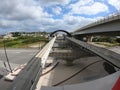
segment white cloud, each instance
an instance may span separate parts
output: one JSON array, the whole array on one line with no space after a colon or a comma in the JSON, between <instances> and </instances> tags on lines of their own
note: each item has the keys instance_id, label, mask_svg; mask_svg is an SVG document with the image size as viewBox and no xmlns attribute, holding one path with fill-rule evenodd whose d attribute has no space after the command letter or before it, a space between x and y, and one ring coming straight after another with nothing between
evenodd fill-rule
<instances>
[{"instance_id":1,"label":"white cloud","mask_svg":"<svg viewBox=\"0 0 120 90\"><path fill-rule=\"evenodd\" d=\"M75 8L76 5L77 7L80 6L90 5L94 3L94 0L79 0L77 3L73 4L70 5Z\"/></svg>"},{"instance_id":2,"label":"white cloud","mask_svg":"<svg viewBox=\"0 0 120 90\"><path fill-rule=\"evenodd\" d=\"M69 4L71 0L39 0L39 1L41 5L41 6L45 6L58 5L64 5Z\"/></svg>"},{"instance_id":3,"label":"white cloud","mask_svg":"<svg viewBox=\"0 0 120 90\"><path fill-rule=\"evenodd\" d=\"M26 23L27 22L28 22L28 21L26 21L25 24L24 22L22 26L23 27L27 27L31 27L31 26L39 30L46 31L52 31L60 29L63 30L71 31L79 28L82 27L82 26L87 24L93 21L95 19L80 17L81 16L76 17L71 15L65 15L64 14L63 19L59 19L47 18L43 18L40 20L38 20L34 21L34 24L33 21L30 20L29 21L30 22L28 23ZM24 28L26 29L28 28Z\"/></svg>"},{"instance_id":4,"label":"white cloud","mask_svg":"<svg viewBox=\"0 0 120 90\"><path fill-rule=\"evenodd\" d=\"M1 4L0 2L0 31L1 31L0 33L4 32L8 30L8 31L11 30L9 31L13 30L11 31L22 30L40 30L40 26L43 27L45 26L39 24L44 21L45 17L46 19L51 17L53 15L51 15L44 11L44 10L41 6L36 3L36 1L32 0L0 0ZM38 24L36 21L37 19L39 22ZM47 23L47 20L46 21Z\"/></svg>"},{"instance_id":5,"label":"white cloud","mask_svg":"<svg viewBox=\"0 0 120 90\"><path fill-rule=\"evenodd\" d=\"M65 23L68 27L68 29L72 31L73 30L75 30L88 24L96 20L94 18L90 19L92 18L87 18L79 16L65 15L64 16L64 23L65 21L64 25Z\"/></svg>"},{"instance_id":6,"label":"white cloud","mask_svg":"<svg viewBox=\"0 0 120 90\"><path fill-rule=\"evenodd\" d=\"M54 8L52 9L53 13L56 13L54 14L59 15L61 13L62 9L59 7Z\"/></svg>"},{"instance_id":7,"label":"white cloud","mask_svg":"<svg viewBox=\"0 0 120 90\"><path fill-rule=\"evenodd\" d=\"M91 15L95 15L101 12L107 12L108 11L108 7L103 3L97 2L92 1L94 0L84 0L86 1L81 0L75 4L73 4L69 7L73 10L71 10L71 14L82 14Z\"/></svg>"},{"instance_id":8,"label":"white cloud","mask_svg":"<svg viewBox=\"0 0 120 90\"><path fill-rule=\"evenodd\" d=\"M77 29L85 25L89 24L89 23L94 21L95 19L80 17L79 15L78 17L70 15L66 14L68 15L64 15L63 18L64 19L60 19L46 18L42 19L42 21L37 21L37 23L41 23L39 25L39 27L43 27L41 28L40 29L47 31L61 30L65 30L70 31Z\"/></svg>"},{"instance_id":9,"label":"white cloud","mask_svg":"<svg viewBox=\"0 0 120 90\"><path fill-rule=\"evenodd\" d=\"M15 25L16 26L17 25L17 21L4 20L1 20L0 23L0 28L4 28L2 29L7 28L14 26Z\"/></svg>"},{"instance_id":10,"label":"white cloud","mask_svg":"<svg viewBox=\"0 0 120 90\"><path fill-rule=\"evenodd\" d=\"M120 0L108 0L108 3L115 7L116 9L120 11Z\"/></svg>"},{"instance_id":11,"label":"white cloud","mask_svg":"<svg viewBox=\"0 0 120 90\"><path fill-rule=\"evenodd\" d=\"M82 21L83 17L77 17L70 15L64 15L64 20L67 24L72 25L74 25Z\"/></svg>"},{"instance_id":12,"label":"white cloud","mask_svg":"<svg viewBox=\"0 0 120 90\"><path fill-rule=\"evenodd\" d=\"M88 18L81 16L75 16L72 14L79 14L94 15L100 12L104 12L109 10L108 9L106 5L102 3L98 2L94 2L94 0L79 0L79 2L72 4L69 7L69 3L73 0L0 0L0 34L2 30L7 31L16 31L20 30L24 31L53 31L59 29L61 29L71 31L79 28L85 25L91 23L89 22L95 21L97 17L96 17L94 18ZM61 18L56 17L58 14L60 17ZM47 10L44 8L51 8ZM71 7L71 12L69 12L69 11ZM52 12L55 14L50 14ZM48 11L52 9L52 11ZM64 10L61 9L64 8ZM102 18L100 17L98 17L98 18ZM45 6L47 7L42 7ZM44 6L41 6L42 5ZM52 5L54 6L51 6ZM53 8L54 7L56 8ZM66 10L68 11L65 11ZM53 16L54 15L56 16Z\"/></svg>"},{"instance_id":13,"label":"white cloud","mask_svg":"<svg viewBox=\"0 0 120 90\"><path fill-rule=\"evenodd\" d=\"M21 20L28 19L32 19L40 17L49 17L49 14L47 12L43 12L43 9L39 6L37 6L34 0L29 0L29 3L28 0L0 0L0 2L3 2L1 3L0 4L0 13L1 13L0 17L4 18L13 19L18 20L16 19Z\"/></svg>"}]
</instances>

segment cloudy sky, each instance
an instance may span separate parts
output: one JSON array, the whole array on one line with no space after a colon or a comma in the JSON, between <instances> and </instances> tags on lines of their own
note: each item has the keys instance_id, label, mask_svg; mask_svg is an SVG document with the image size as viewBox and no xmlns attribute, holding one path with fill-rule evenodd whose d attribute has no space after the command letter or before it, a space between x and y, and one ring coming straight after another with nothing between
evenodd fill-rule
<instances>
[{"instance_id":1,"label":"cloudy sky","mask_svg":"<svg viewBox=\"0 0 120 90\"><path fill-rule=\"evenodd\" d=\"M59 29L68 30L66 31L71 31L75 30L79 28L103 17L105 17L113 13L116 13L120 11L120 0L0 0L0 34L12 31L48 31L50 32Z\"/></svg>"}]
</instances>

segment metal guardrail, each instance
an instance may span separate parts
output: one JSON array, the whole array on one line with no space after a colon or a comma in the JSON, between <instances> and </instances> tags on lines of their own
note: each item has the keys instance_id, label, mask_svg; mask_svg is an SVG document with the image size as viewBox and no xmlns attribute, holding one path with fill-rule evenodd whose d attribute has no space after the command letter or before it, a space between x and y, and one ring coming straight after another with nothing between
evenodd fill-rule
<instances>
[{"instance_id":1,"label":"metal guardrail","mask_svg":"<svg viewBox=\"0 0 120 90\"><path fill-rule=\"evenodd\" d=\"M82 41L78 40L74 38L71 38L67 37L68 41L69 41L76 44L81 46L91 51L101 57L115 65L116 67L120 68L120 54L114 52L110 50L100 47L95 46Z\"/></svg>"},{"instance_id":2,"label":"metal guardrail","mask_svg":"<svg viewBox=\"0 0 120 90\"><path fill-rule=\"evenodd\" d=\"M22 70L13 82L12 85L7 89L10 90L35 90L36 86L37 83L41 74L42 70L43 69L48 56L53 45L55 41L56 37L54 37L38 54L33 58L35 59L33 59L29 62L28 63L24 69L25 70Z\"/></svg>"}]
</instances>

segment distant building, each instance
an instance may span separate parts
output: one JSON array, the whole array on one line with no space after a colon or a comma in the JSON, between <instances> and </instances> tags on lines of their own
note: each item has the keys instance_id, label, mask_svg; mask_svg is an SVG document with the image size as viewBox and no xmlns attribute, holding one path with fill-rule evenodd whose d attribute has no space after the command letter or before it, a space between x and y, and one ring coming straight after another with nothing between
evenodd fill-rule
<instances>
[{"instance_id":1,"label":"distant building","mask_svg":"<svg viewBox=\"0 0 120 90\"><path fill-rule=\"evenodd\" d=\"M5 39L14 39L13 34L12 33L8 33L2 37Z\"/></svg>"},{"instance_id":2,"label":"distant building","mask_svg":"<svg viewBox=\"0 0 120 90\"><path fill-rule=\"evenodd\" d=\"M11 37L9 38L13 37L24 36L32 36L36 37L39 36L43 36L47 38L48 37L48 33L44 32L10 32L9 35L8 33L6 37Z\"/></svg>"}]
</instances>

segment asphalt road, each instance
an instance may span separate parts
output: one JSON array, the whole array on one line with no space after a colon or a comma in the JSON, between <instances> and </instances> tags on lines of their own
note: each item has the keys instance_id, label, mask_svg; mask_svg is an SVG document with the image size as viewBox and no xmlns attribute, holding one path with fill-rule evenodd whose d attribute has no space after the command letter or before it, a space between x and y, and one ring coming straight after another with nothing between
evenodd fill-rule
<instances>
[{"instance_id":1,"label":"asphalt road","mask_svg":"<svg viewBox=\"0 0 120 90\"><path fill-rule=\"evenodd\" d=\"M21 64L27 63L36 53L38 50L36 49L7 49L7 53L10 63ZM0 61L6 61L5 53L3 49L0 49Z\"/></svg>"},{"instance_id":2,"label":"asphalt road","mask_svg":"<svg viewBox=\"0 0 120 90\"><path fill-rule=\"evenodd\" d=\"M22 64L24 64L31 60L34 55L36 55L36 54L38 51L38 49L7 49L7 53L12 70L13 69L18 66ZM5 71L9 70L9 69L8 65L6 61L7 61L5 55L5 53L3 49L0 49L0 75L4 75L8 72ZM4 64L4 62L6 65L6 69Z\"/></svg>"}]
</instances>

